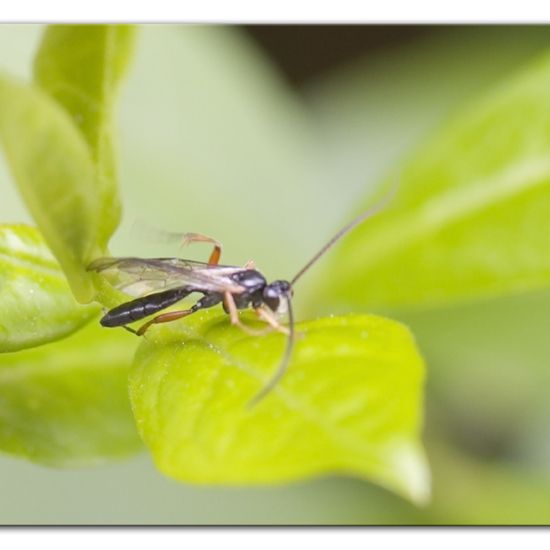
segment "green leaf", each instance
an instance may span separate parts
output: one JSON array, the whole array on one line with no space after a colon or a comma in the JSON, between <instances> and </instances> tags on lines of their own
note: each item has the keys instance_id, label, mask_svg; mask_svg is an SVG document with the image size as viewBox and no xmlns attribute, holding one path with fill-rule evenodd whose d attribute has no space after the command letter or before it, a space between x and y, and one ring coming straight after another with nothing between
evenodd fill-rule
<instances>
[{"instance_id":1,"label":"green leaf","mask_svg":"<svg viewBox=\"0 0 550 550\"><path fill-rule=\"evenodd\" d=\"M83 138L66 113L39 89L0 77L0 138L15 180L26 204L51 250L59 262L77 299L82 302L89 301L93 296L93 288L89 274L85 270L85 266L97 253L95 231L99 224L100 198L94 190L94 173L89 150Z\"/></svg>"},{"instance_id":2,"label":"green leaf","mask_svg":"<svg viewBox=\"0 0 550 550\"><path fill-rule=\"evenodd\" d=\"M101 206L98 245L104 250L120 219L120 207L116 182L116 167L114 153L112 116L115 98L128 66L134 43L134 28L126 25L52 25L47 28L35 60L35 81L68 112L89 145L96 174L96 186L101 198Z\"/></svg>"},{"instance_id":3,"label":"green leaf","mask_svg":"<svg viewBox=\"0 0 550 550\"><path fill-rule=\"evenodd\" d=\"M339 249L330 269L339 276L330 278L330 295L342 303L384 308L432 308L463 301L543 288L550 282L550 259L547 235L550 230L550 207L546 197L550 189L550 105L547 100L550 89L550 57L545 57L522 74L504 83L472 107L457 115L418 152L402 172L397 196L385 212L362 226Z\"/></svg>"},{"instance_id":4,"label":"green leaf","mask_svg":"<svg viewBox=\"0 0 550 550\"><path fill-rule=\"evenodd\" d=\"M78 329L92 317L98 313L99 308L92 306L82 306L75 301L63 273L37 230L26 225L0 225L0 352L10 352L38 345L64 337Z\"/></svg>"},{"instance_id":5,"label":"green leaf","mask_svg":"<svg viewBox=\"0 0 550 550\"><path fill-rule=\"evenodd\" d=\"M36 66L38 87L22 84L5 77L0 78L0 137L15 180L28 208L66 275L77 299L84 303L93 300L94 290L91 278L84 268L95 257L106 254L107 243L119 220L119 210L111 128L112 105L116 89L124 70L130 51L132 33L125 27L96 27L60 26L48 30L38 54Z\"/></svg>"},{"instance_id":6,"label":"green leaf","mask_svg":"<svg viewBox=\"0 0 550 550\"><path fill-rule=\"evenodd\" d=\"M257 405L250 407L249 403L276 367L281 358L285 337L279 333L263 337L245 337L241 331L228 325L227 317L208 312L182 323L153 328L138 349L130 380L130 395L138 427L160 470L171 477L187 482L239 484L279 483L327 473L344 473L370 479L418 502L425 501L429 491L428 472L419 440L424 365L408 330L398 323L373 316L352 316L322 319L297 325L299 339L288 371L278 386Z\"/></svg>"},{"instance_id":7,"label":"green leaf","mask_svg":"<svg viewBox=\"0 0 550 550\"><path fill-rule=\"evenodd\" d=\"M94 323L62 341L15 353L0 355L0 449L8 453L24 457L36 462L56 466L85 466L127 456L138 451L141 447L131 412L127 395L127 375L136 343L135 338L123 331L109 331Z\"/></svg>"}]
</instances>

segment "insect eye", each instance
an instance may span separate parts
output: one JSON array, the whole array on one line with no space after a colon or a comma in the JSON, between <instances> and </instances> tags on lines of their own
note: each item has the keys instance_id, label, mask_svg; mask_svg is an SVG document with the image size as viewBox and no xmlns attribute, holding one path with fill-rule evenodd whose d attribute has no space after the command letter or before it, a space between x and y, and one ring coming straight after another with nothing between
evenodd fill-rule
<instances>
[{"instance_id":1,"label":"insect eye","mask_svg":"<svg viewBox=\"0 0 550 550\"><path fill-rule=\"evenodd\" d=\"M268 289L272 292L272 296L280 297L288 293L289 291L292 292L291 284L287 281L281 280L277 280L279 281L275 281L266 287Z\"/></svg>"}]
</instances>

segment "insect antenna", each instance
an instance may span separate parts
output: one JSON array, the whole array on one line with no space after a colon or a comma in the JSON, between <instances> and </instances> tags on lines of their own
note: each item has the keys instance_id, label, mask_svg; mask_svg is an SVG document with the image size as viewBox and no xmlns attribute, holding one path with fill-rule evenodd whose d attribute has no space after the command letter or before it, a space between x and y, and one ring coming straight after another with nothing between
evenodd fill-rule
<instances>
[{"instance_id":1,"label":"insect antenna","mask_svg":"<svg viewBox=\"0 0 550 550\"><path fill-rule=\"evenodd\" d=\"M382 211L393 198L395 196L397 189L397 181L385 196L376 204L353 220L334 235L305 265L294 277L291 281L292 286L331 248L348 233L358 225Z\"/></svg>"},{"instance_id":2,"label":"insect antenna","mask_svg":"<svg viewBox=\"0 0 550 550\"><path fill-rule=\"evenodd\" d=\"M264 398L277 384L286 372L293 350L295 339L295 334L294 319L290 293L285 295L288 311L288 322L289 332L284 355L275 373L272 377L251 401L249 402L248 407L251 408Z\"/></svg>"},{"instance_id":3,"label":"insect antenna","mask_svg":"<svg viewBox=\"0 0 550 550\"><path fill-rule=\"evenodd\" d=\"M333 246L342 238L353 229L360 224L378 213L385 208L395 195L398 187L398 182L397 180L387 194L376 204L353 220L332 237L293 278L290 283L291 287ZM291 290L285 296L287 304L289 333L286 348L282 359L276 372L268 382L248 404L249 409L254 406L273 390L285 373L290 361L295 342L295 333L294 318L291 300Z\"/></svg>"}]
</instances>

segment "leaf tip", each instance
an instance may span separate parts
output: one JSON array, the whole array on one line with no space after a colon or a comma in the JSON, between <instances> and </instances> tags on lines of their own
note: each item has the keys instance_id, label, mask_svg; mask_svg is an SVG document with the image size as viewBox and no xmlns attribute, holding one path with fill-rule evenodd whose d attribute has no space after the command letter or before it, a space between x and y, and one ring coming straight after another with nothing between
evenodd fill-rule
<instances>
[{"instance_id":1,"label":"leaf tip","mask_svg":"<svg viewBox=\"0 0 550 550\"><path fill-rule=\"evenodd\" d=\"M394 445L390 453L390 460L392 469L395 473L396 477L395 481L399 491L405 496L418 506L425 506L429 503L431 496L431 479L429 466L424 453L420 446L414 442L402 442Z\"/></svg>"}]
</instances>

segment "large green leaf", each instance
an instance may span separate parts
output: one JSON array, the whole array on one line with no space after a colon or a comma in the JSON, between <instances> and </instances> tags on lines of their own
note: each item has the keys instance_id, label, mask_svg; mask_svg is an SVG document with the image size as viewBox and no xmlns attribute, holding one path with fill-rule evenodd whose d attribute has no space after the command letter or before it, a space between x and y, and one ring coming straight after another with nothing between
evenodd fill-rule
<instances>
[{"instance_id":1,"label":"large green leaf","mask_svg":"<svg viewBox=\"0 0 550 550\"><path fill-rule=\"evenodd\" d=\"M0 225L0 352L9 352L37 345L63 337L78 329L98 311L97 306L84 306L77 303L72 294L63 273L37 230L31 227L22 225Z\"/></svg>"},{"instance_id":2,"label":"large green leaf","mask_svg":"<svg viewBox=\"0 0 550 550\"><path fill-rule=\"evenodd\" d=\"M59 26L48 30L38 54L36 66L38 86L26 85L4 77L0 78L0 137L15 180L28 208L66 275L77 300L88 303L94 296L93 284L85 268L92 258L106 253L107 241L118 224L119 214L111 128L112 107L114 94L129 56L132 33L125 27L101 27Z\"/></svg>"},{"instance_id":3,"label":"large green leaf","mask_svg":"<svg viewBox=\"0 0 550 550\"><path fill-rule=\"evenodd\" d=\"M41 463L57 466L83 466L123 457L138 451L141 446L132 416L127 395L127 375L136 343L135 338L123 331L108 331L94 323L63 341L47 344L33 349L0 355L0 450Z\"/></svg>"},{"instance_id":4,"label":"large green leaf","mask_svg":"<svg viewBox=\"0 0 550 550\"><path fill-rule=\"evenodd\" d=\"M547 100L550 89L550 57L545 57L525 72L504 83L472 107L459 114L416 154L400 175L401 181L397 196L387 211L357 230L340 248L331 268L339 277L330 279L330 294L343 303L388 308L428 308L461 301L546 287L550 281L550 257L547 252L550 227L550 203L545 197L550 191L550 105Z\"/></svg>"},{"instance_id":5,"label":"large green leaf","mask_svg":"<svg viewBox=\"0 0 550 550\"><path fill-rule=\"evenodd\" d=\"M229 325L227 317L208 312L182 323L153 328L139 348L130 378L131 400L139 429L160 470L170 476L187 482L241 484L278 483L331 472L341 472L373 480L418 502L425 501L429 491L428 472L419 439L421 419L424 367L411 335L403 325L377 317L356 316L322 319L297 325L301 334L288 371L279 385L254 407L247 406L280 361L285 339L281 334L251 338Z\"/></svg>"},{"instance_id":6,"label":"large green leaf","mask_svg":"<svg viewBox=\"0 0 550 550\"><path fill-rule=\"evenodd\" d=\"M47 28L35 59L35 81L68 112L82 133L90 148L96 175L96 192L101 196L101 207L98 243L101 248L105 248L120 219L120 207L116 183L116 165L114 155L113 130L113 108L120 83L126 72L133 49L134 39L134 28L126 25L52 25Z\"/></svg>"}]
</instances>

